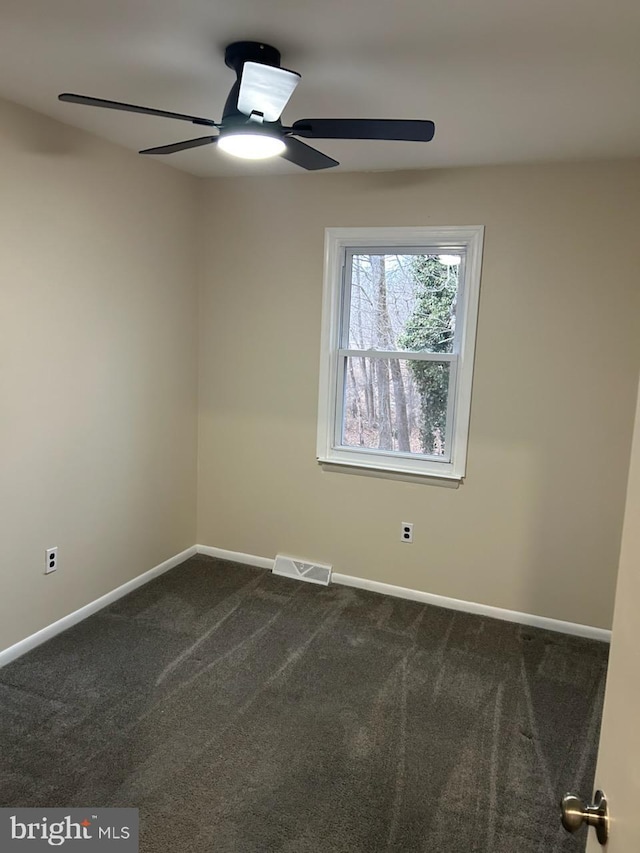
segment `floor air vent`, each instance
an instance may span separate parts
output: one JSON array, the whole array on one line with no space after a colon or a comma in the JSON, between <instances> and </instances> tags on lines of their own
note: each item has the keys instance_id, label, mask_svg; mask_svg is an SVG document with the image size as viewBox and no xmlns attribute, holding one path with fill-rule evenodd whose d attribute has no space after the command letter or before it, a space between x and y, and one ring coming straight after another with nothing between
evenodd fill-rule
<instances>
[{"instance_id":1,"label":"floor air vent","mask_svg":"<svg viewBox=\"0 0 640 853\"><path fill-rule=\"evenodd\" d=\"M304 561L281 555L277 555L275 561L273 569L273 573L279 575L295 579L323 585L328 585L331 578L332 566Z\"/></svg>"}]
</instances>

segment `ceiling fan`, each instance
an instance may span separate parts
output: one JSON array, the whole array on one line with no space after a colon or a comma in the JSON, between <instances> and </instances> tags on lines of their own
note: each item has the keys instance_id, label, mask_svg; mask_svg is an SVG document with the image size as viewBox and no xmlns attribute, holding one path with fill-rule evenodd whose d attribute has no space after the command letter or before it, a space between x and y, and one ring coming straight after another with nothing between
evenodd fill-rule
<instances>
[{"instance_id":1,"label":"ceiling fan","mask_svg":"<svg viewBox=\"0 0 640 853\"><path fill-rule=\"evenodd\" d=\"M332 119L301 119L289 127L282 125L280 117L301 77L298 73L280 67L281 54L276 48L262 43L243 41L230 44L225 50L225 64L236 72L237 78L226 101L220 124L210 119L70 93L59 94L60 101L176 119L219 130L217 134L141 150L140 154L163 155L214 143L226 153L247 159L262 159L278 155L307 170L319 170L339 165L337 161L303 142L298 137L306 139L348 139L399 140L429 142L433 137L435 130L434 122L426 120L363 119L336 118Z\"/></svg>"}]
</instances>

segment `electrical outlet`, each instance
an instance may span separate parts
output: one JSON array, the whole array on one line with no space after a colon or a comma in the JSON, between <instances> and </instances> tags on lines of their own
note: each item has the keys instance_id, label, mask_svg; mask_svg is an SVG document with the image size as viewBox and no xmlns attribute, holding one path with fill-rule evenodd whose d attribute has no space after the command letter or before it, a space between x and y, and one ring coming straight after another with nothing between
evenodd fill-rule
<instances>
[{"instance_id":1,"label":"electrical outlet","mask_svg":"<svg viewBox=\"0 0 640 853\"><path fill-rule=\"evenodd\" d=\"M58 547L54 547L46 550L45 575L56 571L58 567Z\"/></svg>"},{"instance_id":2,"label":"electrical outlet","mask_svg":"<svg viewBox=\"0 0 640 853\"><path fill-rule=\"evenodd\" d=\"M401 541L408 543L413 543L413 523L407 522L401 522Z\"/></svg>"}]
</instances>

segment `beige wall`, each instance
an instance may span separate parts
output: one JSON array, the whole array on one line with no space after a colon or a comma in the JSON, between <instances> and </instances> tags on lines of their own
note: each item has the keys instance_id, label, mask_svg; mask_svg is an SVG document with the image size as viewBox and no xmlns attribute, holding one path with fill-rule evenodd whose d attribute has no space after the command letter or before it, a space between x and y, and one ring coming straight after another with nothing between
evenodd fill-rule
<instances>
[{"instance_id":1,"label":"beige wall","mask_svg":"<svg viewBox=\"0 0 640 853\"><path fill-rule=\"evenodd\" d=\"M195 543L196 371L195 179L13 105L0 103L0 647L1 650ZM43 577L45 548L58 545L60 566L57 574Z\"/></svg>"},{"instance_id":2,"label":"beige wall","mask_svg":"<svg viewBox=\"0 0 640 853\"><path fill-rule=\"evenodd\" d=\"M286 552L333 563L337 571L488 604L606 627L610 625L640 348L635 243L640 204L640 163L627 163L399 173L229 179L202 182L8 103L0 103L0 528L0 649L27 636L198 541L263 556ZM315 459L323 232L326 225L485 224L485 254L467 481L458 490L320 470ZM200 257L200 479L198 525L196 534L197 270ZM59 573L43 576L44 549L59 546ZM398 542L399 521L414 521L415 542L411 547Z\"/></svg>"},{"instance_id":3,"label":"beige wall","mask_svg":"<svg viewBox=\"0 0 640 853\"><path fill-rule=\"evenodd\" d=\"M218 180L203 182L203 266L200 308L200 409L198 542L266 557L282 552L332 563L336 571L453 597L603 627L610 627L640 352L638 318L637 224L640 219L640 162L608 164L489 168L377 174L330 174ZM485 224L486 234L467 480L458 490L320 470L315 459L323 237L325 226ZM415 522L413 546L399 542L400 520Z\"/></svg>"}]
</instances>

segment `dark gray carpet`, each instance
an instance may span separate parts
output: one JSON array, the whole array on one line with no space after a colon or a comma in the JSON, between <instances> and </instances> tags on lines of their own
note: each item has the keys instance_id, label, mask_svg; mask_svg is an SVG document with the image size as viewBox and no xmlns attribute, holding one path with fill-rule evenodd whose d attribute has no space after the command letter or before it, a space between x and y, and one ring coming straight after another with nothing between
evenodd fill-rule
<instances>
[{"instance_id":1,"label":"dark gray carpet","mask_svg":"<svg viewBox=\"0 0 640 853\"><path fill-rule=\"evenodd\" d=\"M337 586L325 588L272 576L264 571L197 556L0 671L0 804L19 806L139 806L143 853L377 853L383 851L438 853L551 853L584 850L585 834L571 838L559 827L558 799L567 790L590 797L608 650L602 644Z\"/></svg>"}]
</instances>

